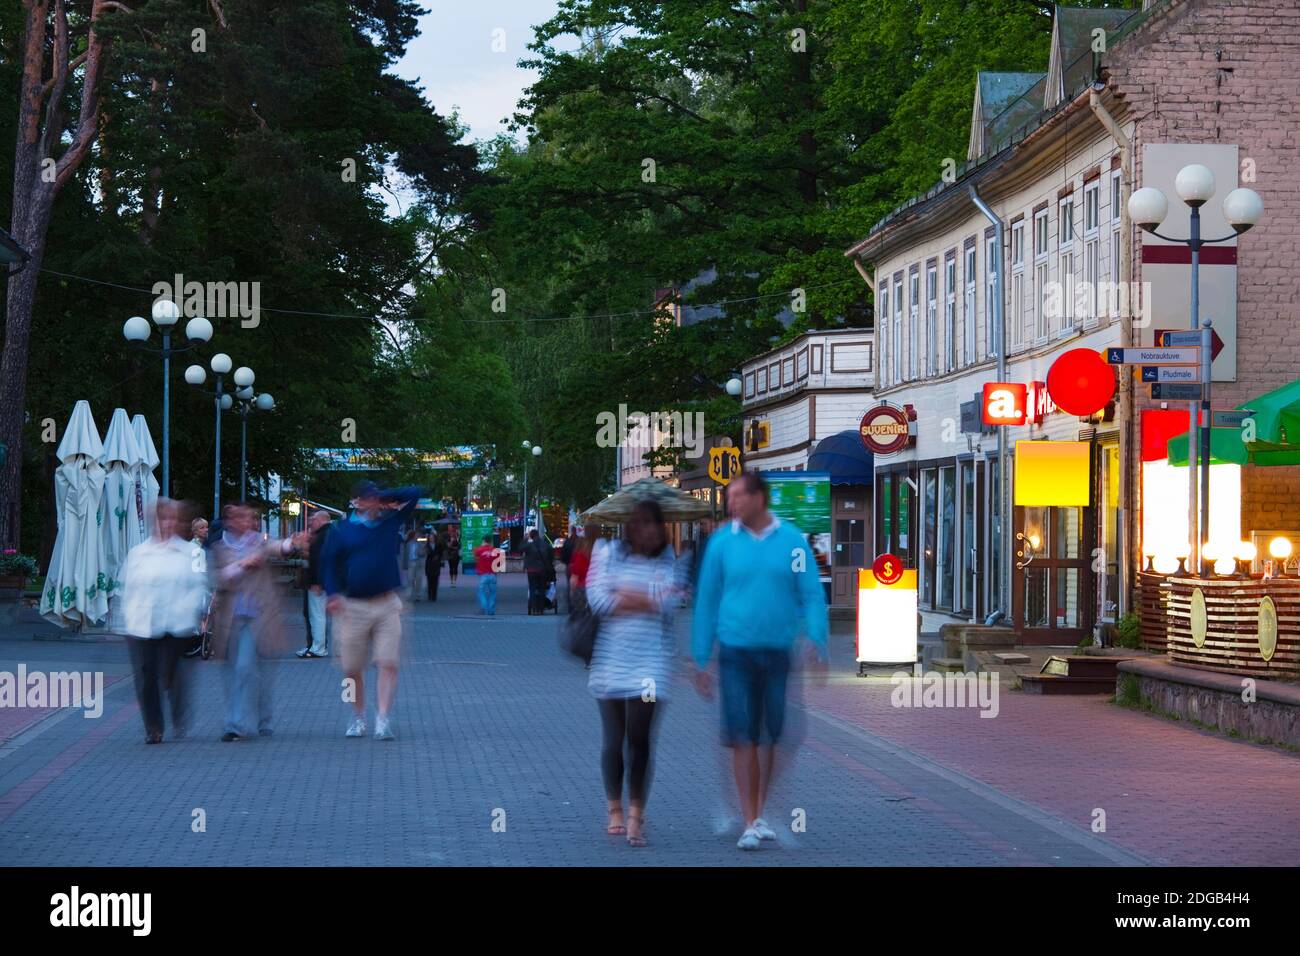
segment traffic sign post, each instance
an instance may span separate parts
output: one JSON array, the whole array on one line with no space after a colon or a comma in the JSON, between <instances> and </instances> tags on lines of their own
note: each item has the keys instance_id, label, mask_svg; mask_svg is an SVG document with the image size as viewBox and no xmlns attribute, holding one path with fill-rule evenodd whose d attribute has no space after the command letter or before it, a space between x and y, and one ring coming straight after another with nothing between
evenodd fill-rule
<instances>
[{"instance_id":1,"label":"traffic sign post","mask_svg":"<svg viewBox=\"0 0 1300 956\"><path fill-rule=\"evenodd\" d=\"M1200 369L1186 366L1161 366L1143 365L1141 369L1141 381L1145 383L1157 382L1162 383L1201 383Z\"/></svg>"},{"instance_id":2,"label":"traffic sign post","mask_svg":"<svg viewBox=\"0 0 1300 956\"><path fill-rule=\"evenodd\" d=\"M1254 414L1254 410L1229 410L1225 411L1213 411L1211 417L1212 428L1240 428L1247 419L1251 418Z\"/></svg>"},{"instance_id":3,"label":"traffic sign post","mask_svg":"<svg viewBox=\"0 0 1300 956\"><path fill-rule=\"evenodd\" d=\"M1152 400L1175 401L1187 401L1195 403L1202 398L1202 387L1201 383L1187 384L1153 383L1150 387Z\"/></svg>"},{"instance_id":4,"label":"traffic sign post","mask_svg":"<svg viewBox=\"0 0 1300 956\"><path fill-rule=\"evenodd\" d=\"M1107 363L1112 364L1131 364L1165 366L1198 366L1202 364L1200 347L1151 348L1131 347L1107 348Z\"/></svg>"}]
</instances>

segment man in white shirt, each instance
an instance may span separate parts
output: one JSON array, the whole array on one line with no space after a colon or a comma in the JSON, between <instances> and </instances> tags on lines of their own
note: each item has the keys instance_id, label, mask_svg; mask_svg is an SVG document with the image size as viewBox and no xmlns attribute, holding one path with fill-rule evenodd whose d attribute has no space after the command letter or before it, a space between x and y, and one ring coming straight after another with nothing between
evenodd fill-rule
<instances>
[{"instance_id":1,"label":"man in white shirt","mask_svg":"<svg viewBox=\"0 0 1300 956\"><path fill-rule=\"evenodd\" d=\"M162 497L157 501L154 535L130 550L124 563L121 581L123 627L132 663L136 693L145 728L147 745L162 742L164 727L162 696L164 688L170 700L174 739L184 737L189 717L186 705L187 668L181 657L196 634L207 601L207 575L203 551L178 535L179 504Z\"/></svg>"}]
</instances>

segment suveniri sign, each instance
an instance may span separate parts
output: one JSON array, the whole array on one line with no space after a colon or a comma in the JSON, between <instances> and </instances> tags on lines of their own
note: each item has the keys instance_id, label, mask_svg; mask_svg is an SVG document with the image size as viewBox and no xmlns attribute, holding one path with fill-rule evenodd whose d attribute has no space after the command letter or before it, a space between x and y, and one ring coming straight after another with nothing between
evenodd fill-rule
<instances>
[{"instance_id":1,"label":"suveniri sign","mask_svg":"<svg viewBox=\"0 0 1300 956\"><path fill-rule=\"evenodd\" d=\"M886 404L881 404L870 409L863 415L859 428L861 438L865 446L875 455L887 455L899 451L907 445L910 437L909 421L905 410Z\"/></svg>"}]
</instances>

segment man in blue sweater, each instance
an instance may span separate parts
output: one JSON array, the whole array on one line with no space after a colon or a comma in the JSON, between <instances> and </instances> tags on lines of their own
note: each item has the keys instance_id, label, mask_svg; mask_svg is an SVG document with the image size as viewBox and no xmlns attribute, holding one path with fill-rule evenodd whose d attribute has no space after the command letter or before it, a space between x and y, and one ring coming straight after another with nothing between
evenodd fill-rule
<instances>
[{"instance_id":1,"label":"man in blue sweater","mask_svg":"<svg viewBox=\"0 0 1300 956\"><path fill-rule=\"evenodd\" d=\"M816 563L801 531L768 512L768 486L759 475L746 471L728 486L727 505L732 521L710 534L699 573L693 625L692 653L698 668L695 677L696 687L707 699L712 697L712 677L707 669L716 642L719 646L718 672L721 689L724 744L732 749L733 768L744 818L744 831L737 845L743 850L757 850L762 840L774 840L776 835L762 816L774 769L776 746L784 724L787 681L793 645L801 632L811 641L813 666L823 671L827 663L828 613Z\"/></svg>"},{"instance_id":2,"label":"man in blue sweater","mask_svg":"<svg viewBox=\"0 0 1300 956\"><path fill-rule=\"evenodd\" d=\"M378 708L375 726L375 739L394 740L389 716L396 691L400 655L402 602L398 593L402 585L399 563L400 530L422 493L418 486L384 491L372 481L363 481L353 489L354 511L348 519L334 523L321 554L322 582L327 596L326 610L336 617L337 645L345 678L352 682L354 716L345 734L349 737L362 737L366 732L363 672L372 651L378 670Z\"/></svg>"}]
</instances>

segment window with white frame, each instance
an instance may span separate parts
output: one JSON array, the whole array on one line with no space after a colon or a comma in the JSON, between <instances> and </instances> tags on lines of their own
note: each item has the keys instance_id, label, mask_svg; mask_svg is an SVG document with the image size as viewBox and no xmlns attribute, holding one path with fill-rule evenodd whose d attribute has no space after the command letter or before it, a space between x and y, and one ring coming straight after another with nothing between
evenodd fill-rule
<instances>
[{"instance_id":1,"label":"window with white frame","mask_svg":"<svg viewBox=\"0 0 1300 956\"><path fill-rule=\"evenodd\" d=\"M1111 191L1110 276L1114 287L1108 298L1107 310L1113 318L1119 318L1121 297L1118 292L1119 283L1127 281L1128 277L1121 274L1121 227L1122 213L1121 170L1115 170L1110 177ZM1097 312L1101 314L1102 306L1099 301Z\"/></svg>"},{"instance_id":2,"label":"window with white frame","mask_svg":"<svg viewBox=\"0 0 1300 956\"><path fill-rule=\"evenodd\" d=\"M934 375L938 370L938 347L937 343L938 325L938 275L937 262L931 261L927 266L926 325L926 346L927 352L924 365L928 375Z\"/></svg>"},{"instance_id":3,"label":"window with white frame","mask_svg":"<svg viewBox=\"0 0 1300 956\"><path fill-rule=\"evenodd\" d=\"M1075 206L1073 194L1059 201L1058 236L1060 306L1059 313L1059 330L1066 333L1071 327L1075 319L1074 301L1076 272L1076 233L1074 216Z\"/></svg>"},{"instance_id":4,"label":"window with white frame","mask_svg":"<svg viewBox=\"0 0 1300 956\"><path fill-rule=\"evenodd\" d=\"M1081 297L1083 308L1082 320L1086 323L1094 323L1099 316L1097 291L1100 281L1100 179L1084 186L1084 286Z\"/></svg>"},{"instance_id":5,"label":"window with white frame","mask_svg":"<svg viewBox=\"0 0 1300 956\"><path fill-rule=\"evenodd\" d=\"M1012 224L1011 235L1011 260L1010 299L1007 320L1007 326L1010 332L1010 345L1018 346L1023 342L1024 334L1025 238L1026 232L1024 219Z\"/></svg>"},{"instance_id":6,"label":"window with white frame","mask_svg":"<svg viewBox=\"0 0 1300 956\"><path fill-rule=\"evenodd\" d=\"M903 313L903 283L902 272L895 274L892 297L893 305L893 335L891 351L892 370L891 381L896 384L901 380L903 371L902 333Z\"/></svg>"},{"instance_id":7,"label":"window with white frame","mask_svg":"<svg viewBox=\"0 0 1300 956\"><path fill-rule=\"evenodd\" d=\"M912 266L909 275L909 309L907 334L908 340L908 380L914 380L918 377L919 361L920 288L919 266Z\"/></svg>"},{"instance_id":8,"label":"window with white frame","mask_svg":"<svg viewBox=\"0 0 1300 956\"><path fill-rule=\"evenodd\" d=\"M971 364L977 360L976 343L977 318L976 309L976 249L972 239L966 243L964 254L965 283L963 308L964 344L964 364Z\"/></svg>"},{"instance_id":9,"label":"window with white frame","mask_svg":"<svg viewBox=\"0 0 1300 956\"><path fill-rule=\"evenodd\" d=\"M957 367L956 336L956 310L957 280L956 249L946 253L945 264L945 299L944 332L945 371L951 371Z\"/></svg>"},{"instance_id":10,"label":"window with white frame","mask_svg":"<svg viewBox=\"0 0 1300 956\"><path fill-rule=\"evenodd\" d=\"M1041 340L1046 339L1050 333L1048 297L1048 286L1050 275L1048 217L1048 211L1045 209L1035 214L1034 225L1035 285L1035 338Z\"/></svg>"},{"instance_id":11,"label":"window with white frame","mask_svg":"<svg viewBox=\"0 0 1300 956\"><path fill-rule=\"evenodd\" d=\"M889 384L888 372L889 366L889 336L890 294L887 279L880 283L879 299L877 314L876 327L878 346L880 375L882 380L881 384Z\"/></svg>"},{"instance_id":12,"label":"window with white frame","mask_svg":"<svg viewBox=\"0 0 1300 956\"><path fill-rule=\"evenodd\" d=\"M984 323L987 354L996 358L997 352L996 343L994 304L998 299L997 248L996 235L986 237L985 248L985 284ZM1003 328L1007 327L1005 314L1003 320Z\"/></svg>"}]
</instances>

